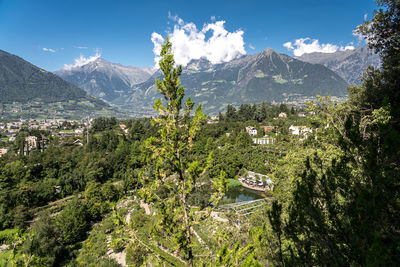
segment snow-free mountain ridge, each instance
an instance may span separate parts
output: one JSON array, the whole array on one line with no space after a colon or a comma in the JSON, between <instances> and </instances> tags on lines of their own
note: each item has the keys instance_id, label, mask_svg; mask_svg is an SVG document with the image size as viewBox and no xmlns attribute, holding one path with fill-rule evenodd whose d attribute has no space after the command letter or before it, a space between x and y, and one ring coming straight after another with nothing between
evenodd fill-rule
<instances>
[{"instance_id":1,"label":"snow-free mountain ridge","mask_svg":"<svg viewBox=\"0 0 400 267\"><path fill-rule=\"evenodd\" d=\"M82 66L78 66L53 72L66 80L80 87L90 94L104 100L112 103L114 99L126 94L131 90L134 85L144 82L152 75L153 71L149 68L140 68L132 66L126 66L116 63L112 63L99 57L97 59Z\"/></svg>"},{"instance_id":2,"label":"snow-free mountain ridge","mask_svg":"<svg viewBox=\"0 0 400 267\"><path fill-rule=\"evenodd\" d=\"M227 104L238 105L242 103L258 103L264 101L285 101L307 96L326 95L342 96L347 94L347 84L339 75L322 65L307 63L277 52L269 48L258 54L243 56L226 63L212 64L206 59L193 60L182 70L181 83L186 91L186 95L191 97L197 103L202 104L206 111L214 113L225 109ZM134 87L131 95L120 104L130 109L140 108L150 108L156 98L161 98L155 87L154 81L155 77L162 78L159 70L147 81Z\"/></svg>"},{"instance_id":3,"label":"snow-free mountain ridge","mask_svg":"<svg viewBox=\"0 0 400 267\"><path fill-rule=\"evenodd\" d=\"M353 50L342 51L330 54L324 53L312 53L296 58L277 52L270 48L256 54L243 56L228 62L219 64L213 64L205 58L190 61L183 69L181 82L186 91L186 96L190 96L195 102L203 105L205 111L215 113L224 109L227 104L239 105L243 103L252 103L266 101L291 101L298 99L318 95L346 96L347 92L347 85L359 83L364 69L370 65L379 66L379 57L366 47L360 47ZM109 62L101 58L99 58L85 65L55 72L59 76L81 87L89 93L123 109L140 113L151 111L154 100L160 97L154 82L155 78L163 78L160 70L155 72L151 69L133 67Z\"/></svg>"},{"instance_id":4,"label":"snow-free mountain ridge","mask_svg":"<svg viewBox=\"0 0 400 267\"><path fill-rule=\"evenodd\" d=\"M319 52L304 54L296 59L315 64L321 64L327 67L332 70L338 74L349 84L361 84L361 79L362 75L367 67L372 66L376 68L379 68L381 64L380 58L378 54L375 54L373 50L369 49L367 45L355 48L354 50L338 51L334 53L321 53Z\"/></svg>"}]
</instances>

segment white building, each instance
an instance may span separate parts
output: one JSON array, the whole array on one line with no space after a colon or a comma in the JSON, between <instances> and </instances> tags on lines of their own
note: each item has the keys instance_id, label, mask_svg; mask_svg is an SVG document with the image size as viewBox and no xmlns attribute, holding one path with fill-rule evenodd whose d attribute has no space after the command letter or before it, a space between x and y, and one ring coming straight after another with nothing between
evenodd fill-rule
<instances>
[{"instance_id":1,"label":"white building","mask_svg":"<svg viewBox=\"0 0 400 267\"><path fill-rule=\"evenodd\" d=\"M274 144L275 142L275 138L269 137L263 137L261 138L253 138L253 143L257 145L263 145Z\"/></svg>"},{"instance_id":2,"label":"white building","mask_svg":"<svg viewBox=\"0 0 400 267\"><path fill-rule=\"evenodd\" d=\"M296 135L302 135L306 136L308 133L312 133L312 129L307 127L308 126L293 126L293 125L289 127L289 134Z\"/></svg>"},{"instance_id":3,"label":"white building","mask_svg":"<svg viewBox=\"0 0 400 267\"><path fill-rule=\"evenodd\" d=\"M306 114L303 112L299 112L298 115L298 117L306 117Z\"/></svg>"},{"instance_id":4,"label":"white building","mask_svg":"<svg viewBox=\"0 0 400 267\"><path fill-rule=\"evenodd\" d=\"M281 112L278 116L278 117L283 118L287 118L287 113L283 112Z\"/></svg>"},{"instance_id":5,"label":"white building","mask_svg":"<svg viewBox=\"0 0 400 267\"><path fill-rule=\"evenodd\" d=\"M83 129L79 128L74 130L75 135L77 135L82 136L83 134Z\"/></svg>"},{"instance_id":6,"label":"white building","mask_svg":"<svg viewBox=\"0 0 400 267\"><path fill-rule=\"evenodd\" d=\"M37 147L37 137L35 136L29 136L25 138L25 140L28 146L28 149L31 150Z\"/></svg>"},{"instance_id":7,"label":"white building","mask_svg":"<svg viewBox=\"0 0 400 267\"><path fill-rule=\"evenodd\" d=\"M251 126L247 126L246 129L247 133L251 136L253 136L257 135L257 130L256 128Z\"/></svg>"},{"instance_id":8,"label":"white building","mask_svg":"<svg viewBox=\"0 0 400 267\"><path fill-rule=\"evenodd\" d=\"M9 151L9 149L7 148L0 148L0 157L1 157Z\"/></svg>"}]
</instances>

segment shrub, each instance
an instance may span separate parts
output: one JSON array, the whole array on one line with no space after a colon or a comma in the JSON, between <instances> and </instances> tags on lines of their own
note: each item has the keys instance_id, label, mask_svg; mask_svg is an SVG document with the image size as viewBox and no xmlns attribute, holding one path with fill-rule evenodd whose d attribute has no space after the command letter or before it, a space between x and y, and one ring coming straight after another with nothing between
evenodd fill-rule
<instances>
[{"instance_id":1,"label":"shrub","mask_svg":"<svg viewBox=\"0 0 400 267\"><path fill-rule=\"evenodd\" d=\"M119 253L119 252L123 251L123 250L125 247L126 243L125 239L121 238L113 238L111 243L111 247L115 253Z\"/></svg>"},{"instance_id":2,"label":"shrub","mask_svg":"<svg viewBox=\"0 0 400 267\"><path fill-rule=\"evenodd\" d=\"M129 265L137 266L141 266L143 263L147 254L147 250L136 242L134 243L130 243L127 248L126 251L126 263Z\"/></svg>"},{"instance_id":3,"label":"shrub","mask_svg":"<svg viewBox=\"0 0 400 267\"><path fill-rule=\"evenodd\" d=\"M81 240L85 237L88 226L89 216L86 205L84 204L82 200L76 199L67 204L67 205L60 215L57 216L56 220L56 224L59 231L65 244L73 244Z\"/></svg>"},{"instance_id":4,"label":"shrub","mask_svg":"<svg viewBox=\"0 0 400 267\"><path fill-rule=\"evenodd\" d=\"M241 186L241 184L238 180L234 179L227 179L228 185L230 187L236 187Z\"/></svg>"},{"instance_id":5,"label":"shrub","mask_svg":"<svg viewBox=\"0 0 400 267\"><path fill-rule=\"evenodd\" d=\"M18 232L18 228L14 228L12 229L6 229L2 231L0 231L0 244L9 244L13 241L14 237L14 235Z\"/></svg>"}]
</instances>

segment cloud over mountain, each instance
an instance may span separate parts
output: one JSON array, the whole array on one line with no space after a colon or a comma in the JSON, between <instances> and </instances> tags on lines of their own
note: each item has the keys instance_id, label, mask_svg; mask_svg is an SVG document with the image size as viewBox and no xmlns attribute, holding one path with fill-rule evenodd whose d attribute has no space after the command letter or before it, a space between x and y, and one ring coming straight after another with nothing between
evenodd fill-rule
<instances>
[{"instance_id":1,"label":"cloud over mountain","mask_svg":"<svg viewBox=\"0 0 400 267\"><path fill-rule=\"evenodd\" d=\"M83 66L91 62L92 62L101 57L101 53L98 51L96 51L96 53L94 56L88 57L87 58L81 54L79 58L75 58L74 60L74 64L64 64L64 69L66 70L70 70L75 67Z\"/></svg>"},{"instance_id":2,"label":"cloud over mountain","mask_svg":"<svg viewBox=\"0 0 400 267\"><path fill-rule=\"evenodd\" d=\"M226 62L246 54L243 36L244 32L241 30L230 32L225 29L225 21L217 21L203 25L202 29L198 29L194 23L186 23L179 17L169 15L169 18L175 22L174 29L169 34L176 63L185 66L192 60L195 59L205 58L214 64ZM154 45L153 51L155 55L154 61L157 64L160 58L161 47L165 39L159 33L153 32L151 36L151 39Z\"/></svg>"},{"instance_id":3,"label":"cloud over mountain","mask_svg":"<svg viewBox=\"0 0 400 267\"><path fill-rule=\"evenodd\" d=\"M319 41L320 40L308 38L300 38L293 41L295 42L290 42L290 41L283 44L283 46L287 48L289 51L293 51L294 56L300 56L306 53L312 53L316 52L327 53L333 53L337 51L353 50L354 49L353 45L340 46L333 44L328 43L324 44L320 44Z\"/></svg>"}]
</instances>

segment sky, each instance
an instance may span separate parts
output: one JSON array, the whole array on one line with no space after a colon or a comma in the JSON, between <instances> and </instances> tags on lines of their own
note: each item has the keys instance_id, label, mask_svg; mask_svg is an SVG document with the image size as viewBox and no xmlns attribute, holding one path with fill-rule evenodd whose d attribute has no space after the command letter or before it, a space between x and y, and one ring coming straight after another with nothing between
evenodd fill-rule
<instances>
[{"instance_id":1,"label":"sky","mask_svg":"<svg viewBox=\"0 0 400 267\"><path fill-rule=\"evenodd\" d=\"M352 31L366 19L371 19L376 6L373 0L279 0L228 0L208 0L190 1L170 0L166 1L154 0L143 1L129 0L0 0L0 49L16 55L48 71L52 71L84 64L100 57L111 62L141 67L156 65L160 48L165 36L170 35L177 63L185 65L192 59L204 57L214 63L224 62L246 54L254 54L270 48L290 56L313 52L332 52L339 50L352 49L365 43Z\"/></svg>"}]
</instances>

